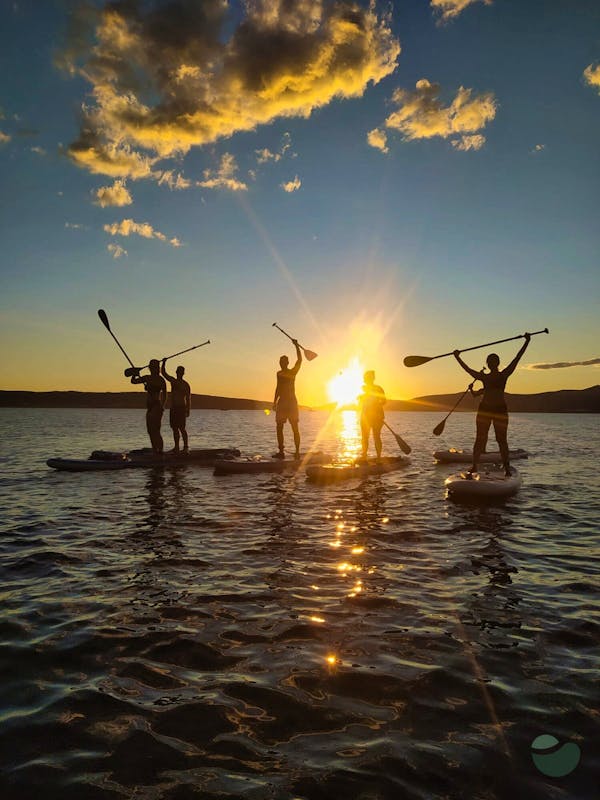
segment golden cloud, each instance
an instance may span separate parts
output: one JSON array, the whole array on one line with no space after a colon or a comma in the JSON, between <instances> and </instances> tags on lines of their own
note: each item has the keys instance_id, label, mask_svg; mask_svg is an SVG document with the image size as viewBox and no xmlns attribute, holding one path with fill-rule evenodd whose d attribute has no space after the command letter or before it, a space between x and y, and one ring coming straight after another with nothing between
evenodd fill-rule
<instances>
[{"instance_id":1,"label":"golden cloud","mask_svg":"<svg viewBox=\"0 0 600 800\"><path fill-rule=\"evenodd\" d=\"M110 224L104 224L103 230L113 236L118 235L126 237L135 234L145 238L152 239L154 238L170 244L175 247L181 247L180 241L176 238L169 239L166 235L156 230L148 223L138 223L131 219L126 219Z\"/></svg>"},{"instance_id":2,"label":"golden cloud","mask_svg":"<svg viewBox=\"0 0 600 800\"><path fill-rule=\"evenodd\" d=\"M301 186L301 181L298 175L296 175L293 180L288 181L281 184L281 188L287 193L291 193L298 190Z\"/></svg>"},{"instance_id":3,"label":"golden cloud","mask_svg":"<svg viewBox=\"0 0 600 800\"><path fill-rule=\"evenodd\" d=\"M430 138L437 136L444 138L457 137L451 140L453 145L459 150L479 149L486 140L478 132L495 117L497 106L494 95L490 92L474 95L472 89L460 88L449 106L443 106L439 98L440 86L425 79L417 81L415 91L398 89L393 93L392 102L400 107L385 120L385 128L399 131L406 140Z\"/></svg>"},{"instance_id":4,"label":"golden cloud","mask_svg":"<svg viewBox=\"0 0 600 800\"><path fill-rule=\"evenodd\" d=\"M598 89L600 93L600 64L590 64L584 71L583 75L586 83L592 87Z\"/></svg>"},{"instance_id":5,"label":"golden cloud","mask_svg":"<svg viewBox=\"0 0 600 800\"><path fill-rule=\"evenodd\" d=\"M125 180L116 179L112 186L107 186L101 187L93 193L96 199L94 202L98 205L102 207L112 206L121 207L129 205L133 202L132 197L125 184Z\"/></svg>"},{"instance_id":6,"label":"golden cloud","mask_svg":"<svg viewBox=\"0 0 600 800\"><path fill-rule=\"evenodd\" d=\"M111 254L114 259L118 259L129 254L122 246L112 243L107 244L107 249Z\"/></svg>"},{"instance_id":7,"label":"golden cloud","mask_svg":"<svg viewBox=\"0 0 600 800\"><path fill-rule=\"evenodd\" d=\"M369 145L385 153L389 152L389 149L387 145L387 136L385 132L380 129L376 128L367 133L367 141Z\"/></svg>"},{"instance_id":8,"label":"golden cloud","mask_svg":"<svg viewBox=\"0 0 600 800\"><path fill-rule=\"evenodd\" d=\"M439 16L441 21L445 22L456 17L466 8L470 5L479 1L477 0L431 0L431 5L434 10ZM482 0L487 5L491 5L491 0Z\"/></svg>"},{"instance_id":9,"label":"golden cloud","mask_svg":"<svg viewBox=\"0 0 600 800\"><path fill-rule=\"evenodd\" d=\"M241 131L249 131L282 117L306 117L335 98L360 97L370 83L377 83L395 69L400 47L391 30L389 15L377 13L374 1L367 8L345 0L246 0L243 6L246 15L230 33L229 4L224 0L206 0L202 4L176 0L150 8L125 0L114 0L91 15L91 46L82 42L63 54L63 62L72 74L77 74L90 83L92 103L83 109L82 131L68 151L76 163L92 172L118 177L158 177L153 171L155 161L187 153L191 147L211 143Z\"/></svg>"},{"instance_id":10,"label":"golden cloud","mask_svg":"<svg viewBox=\"0 0 600 800\"><path fill-rule=\"evenodd\" d=\"M204 170L204 180L196 182L196 185L203 188L223 188L232 191L247 191L247 184L239 180L235 177L238 167L234 156L229 153L225 153L222 157L219 166L216 170L212 170L208 169Z\"/></svg>"},{"instance_id":11,"label":"golden cloud","mask_svg":"<svg viewBox=\"0 0 600 800\"><path fill-rule=\"evenodd\" d=\"M8 143L11 139L12 138L10 135L0 131L0 145Z\"/></svg>"}]
</instances>

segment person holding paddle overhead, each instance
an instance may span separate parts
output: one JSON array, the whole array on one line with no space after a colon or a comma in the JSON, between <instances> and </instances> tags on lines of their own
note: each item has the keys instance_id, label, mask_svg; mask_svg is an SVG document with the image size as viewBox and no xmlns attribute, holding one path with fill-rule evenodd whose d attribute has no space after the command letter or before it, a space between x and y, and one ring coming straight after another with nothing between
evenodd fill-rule
<instances>
[{"instance_id":1,"label":"person holding paddle overhead","mask_svg":"<svg viewBox=\"0 0 600 800\"><path fill-rule=\"evenodd\" d=\"M188 382L183 379L185 371L183 366L176 367L176 377L175 378L166 372L166 358L161 361L161 374L170 384L171 391L170 404L170 425L173 431L174 443L173 452L178 453L179 449L180 434L183 441L183 452L188 453L188 436L186 428L186 420L190 413L191 388Z\"/></svg>"},{"instance_id":2,"label":"person holding paddle overhead","mask_svg":"<svg viewBox=\"0 0 600 800\"><path fill-rule=\"evenodd\" d=\"M506 476L511 476L507 433L509 418L504 393L505 387L508 379L512 374L530 342L531 336L528 332L524 336L525 341L513 360L503 370L499 370L500 359L497 354L493 353L488 356L486 360L489 372L482 371L478 372L469 367L461 358L459 349L454 351L454 356L462 368L474 378L483 383L483 396L476 416L476 438L473 450L473 463L468 472L472 474L477 472L479 458L485 449L490 425L493 424L495 436L498 444Z\"/></svg>"},{"instance_id":3,"label":"person holding paddle overhead","mask_svg":"<svg viewBox=\"0 0 600 800\"><path fill-rule=\"evenodd\" d=\"M146 424L152 447L155 454L162 455L164 447L160 430L163 412L167 394L167 388L165 380L160 374L160 363L156 358L149 361L150 375L140 376L138 368L132 368L136 371L131 378L131 384L143 384L147 394Z\"/></svg>"},{"instance_id":4,"label":"person holding paddle overhead","mask_svg":"<svg viewBox=\"0 0 600 800\"><path fill-rule=\"evenodd\" d=\"M297 360L293 367L289 369L289 360L286 355L280 356L279 363L281 368L277 373L277 382L274 397L273 408L276 412L276 424L278 448L278 453L273 457L281 459L285 459L283 429L285 422L289 421L292 428L295 446L295 458L298 459L300 455L300 436L298 424L299 416L298 404L295 392L295 379L302 363L302 356L301 349L296 339L291 339L296 349Z\"/></svg>"},{"instance_id":5,"label":"person holding paddle overhead","mask_svg":"<svg viewBox=\"0 0 600 800\"><path fill-rule=\"evenodd\" d=\"M383 407L386 402L384 390L374 383L376 374L373 370L369 370L364 373L363 393L359 398L359 403L361 410L360 422L362 438L362 459L366 459L368 448L370 432L372 429L377 458L381 459L382 449L381 430L384 424L384 412Z\"/></svg>"}]
</instances>

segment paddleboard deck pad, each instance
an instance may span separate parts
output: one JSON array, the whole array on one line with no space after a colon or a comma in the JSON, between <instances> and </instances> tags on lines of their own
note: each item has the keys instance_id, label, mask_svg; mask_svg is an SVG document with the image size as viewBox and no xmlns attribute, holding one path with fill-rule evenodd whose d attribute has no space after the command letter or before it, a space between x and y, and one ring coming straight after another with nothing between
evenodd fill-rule
<instances>
[{"instance_id":1,"label":"paddleboard deck pad","mask_svg":"<svg viewBox=\"0 0 600 800\"><path fill-rule=\"evenodd\" d=\"M217 459L214 465L214 475L273 473L294 472L309 465L329 462L331 457L318 451L303 454L297 459L281 459L258 456L249 458Z\"/></svg>"},{"instance_id":2,"label":"paddleboard deck pad","mask_svg":"<svg viewBox=\"0 0 600 800\"><path fill-rule=\"evenodd\" d=\"M519 472L511 466L511 476L505 476L503 469L492 470L471 474L464 472L456 473L448 477L445 481L448 496L450 499L471 501L500 499L514 495L519 491L522 481Z\"/></svg>"},{"instance_id":3,"label":"paddleboard deck pad","mask_svg":"<svg viewBox=\"0 0 600 800\"><path fill-rule=\"evenodd\" d=\"M333 483L354 478L361 478L373 475L377 475L395 471L404 467L411 463L411 459L401 455L363 461L357 461L350 463L333 463L308 466L306 470L307 480L313 483Z\"/></svg>"},{"instance_id":4,"label":"paddleboard deck pad","mask_svg":"<svg viewBox=\"0 0 600 800\"><path fill-rule=\"evenodd\" d=\"M57 470L74 472L119 470L138 467L157 467L166 466L189 465L212 467L217 459L235 458L241 454L237 448L219 448L193 449L186 453L182 452L177 453L167 452L161 455L156 455L149 447L127 452L93 451L89 459L77 459L51 458L46 461L47 465Z\"/></svg>"},{"instance_id":5,"label":"paddleboard deck pad","mask_svg":"<svg viewBox=\"0 0 600 800\"><path fill-rule=\"evenodd\" d=\"M473 455L472 450L464 450L451 448L452 449L441 451L443 450L434 451L433 456L438 463L472 463L472 459ZM486 452L480 456L479 463L502 463L502 458L499 451ZM515 460L528 458L528 452L520 448L509 451L510 461Z\"/></svg>"}]
</instances>

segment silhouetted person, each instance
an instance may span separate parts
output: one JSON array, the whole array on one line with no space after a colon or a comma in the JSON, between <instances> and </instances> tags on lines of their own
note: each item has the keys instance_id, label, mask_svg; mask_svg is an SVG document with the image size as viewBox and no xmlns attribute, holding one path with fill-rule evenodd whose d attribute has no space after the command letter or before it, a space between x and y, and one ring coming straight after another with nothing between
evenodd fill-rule
<instances>
[{"instance_id":1,"label":"silhouetted person","mask_svg":"<svg viewBox=\"0 0 600 800\"><path fill-rule=\"evenodd\" d=\"M498 444L506 476L511 475L507 433L509 418L504 393L507 380L514 371L518 363L525 351L531 338L529 333L524 333L525 341L515 357L504 370L499 370L500 359L494 352L487 357L486 362L489 369L489 374L483 371L477 372L468 366L460 357L460 351L455 350L454 355L460 366L473 377L483 383L483 397L480 403L476 419L476 438L473 450L473 463L468 472L472 473L477 472L479 459L481 455L485 450L490 425L493 424L495 436Z\"/></svg>"},{"instance_id":2,"label":"silhouetted person","mask_svg":"<svg viewBox=\"0 0 600 800\"><path fill-rule=\"evenodd\" d=\"M176 377L175 378L167 373L165 366L166 359L163 359L161 366L161 374L170 384L171 391L170 404L170 425L173 431L174 443L173 452L179 452L179 448L180 434L183 442L183 452L188 452L188 436L186 428L186 420L190 413L191 389L189 383L182 378L185 372L183 365L176 368Z\"/></svg>"},{"instance_id":3,"label":"silhouetted person","mask_svg":"<svg viewBox=\"0 0 600 800\"><path fill-rule=\"evenodd\" d=\"M284 355L280 357L279 362L281 368L277 373L277 382L275 391L273 407L276 412L276 420L278 451L275 457L283 459L285 457L284 450L283 426L287 420L290 424L293 432L295 447L295 458L299 458L300 444L300 435L298 425L299 417L298 404L295 392L295 379L302 362L302 355L297 340L293 339L293 343L296 349L297 359L293 367L289 369L289 358Z\"/></svg>"},{"instance_id":4,"label":"silhouetted person","mask_svg":"<svg viewBox=\"0 0 600 800\"><path fill-rule=\"evenodd\" d=\"M160 431L163 411L167 393L166 381L160 376L160 362L156 359L152 359L149 363L150 374L143 376L137 374L131 377L131 384L143 384L147 394L147 406L146 419L147 429L154 453L163 454L163 440Z\"/></svg>"},{"instance_id":5,"label":"silhouetted person","mask_svg":"<svg viewBox=\"0 0 600 800\"><path fill-rule=\"evenodd\" d=\"M386 401L384 390L374 383L375 379L375 371L369 370L364 373L363 393L359 399L361 411L360 423L362 438L362 458L366 459L368 449L370 432L372 431L377 457L381 459L382 448L381 431L384 421L384 412L383 407Z\"/></svg>"}]
</instances>

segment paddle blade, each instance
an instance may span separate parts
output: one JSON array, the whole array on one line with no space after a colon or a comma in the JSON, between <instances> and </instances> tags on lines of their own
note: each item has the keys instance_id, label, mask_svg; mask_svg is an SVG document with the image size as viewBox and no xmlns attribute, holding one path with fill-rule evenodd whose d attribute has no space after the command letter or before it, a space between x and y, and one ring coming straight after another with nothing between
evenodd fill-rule
<instances>
[{"instance_id":1,"label":"paddle blade","mask_svg":"<svg viewBox=\"0 0 600 800\"><path fill-rule=\"evenodd\" d=\"M124 374L126 378L127 377L138 376L141 370L141 368L129 367L124 370Z\"/></svg>"},{"instance_id":2,"label":"paddle blade","mask_svg":"<svg viewBox=\"0 0 600 800\"><path fill-rule=\"evenodd\" d=\"M406 367L413 367L421 365L426 363L432 359L430 357L418 356L408 356L404 358L403 362Z\"/></svg>"},{"instance_id":3,"label":"paddle blade","mask_svg":"<svg viewBox=\"0 0 600 800\"><path fill-rule=\"evenodd\" d=\"M411 453L412 449L399 435L392 431L392 433L398 444L401 450L407 455Z\"/></svg>"},{"instance_id":4,"label":"paddle blade","mask_svg":"<svg viewBox=\"0 0 600 800\"><path fill-rule=\"evenodd\" d=\"M105 311L103 309L99 309L97 313L103 325L110 331L110 327L109 323L108 318Z\"/></svg>"},{"instance_id":5,"label":"paddle blade","mask_svg":"<svg viewBox=\"0 0 600 800\"><path fill-rule=\"evenodd\" d=\"M318 354L312 351L305 349L303 350L304 354L307 360L310 361L314 360L318 355Z\"/></svg>"},{"instance_id":6,"label":"paddle blade","mask_svg":"<svg viewBox=\"0 0 600 800\"><path fill-rule=\"evenodd\" d=\"M445 427L445 420L442 420L433 430L433 434L436 436L440 436L443 432Z\"/></svg>"}]
</instances>

